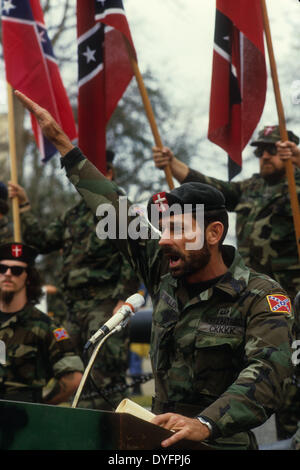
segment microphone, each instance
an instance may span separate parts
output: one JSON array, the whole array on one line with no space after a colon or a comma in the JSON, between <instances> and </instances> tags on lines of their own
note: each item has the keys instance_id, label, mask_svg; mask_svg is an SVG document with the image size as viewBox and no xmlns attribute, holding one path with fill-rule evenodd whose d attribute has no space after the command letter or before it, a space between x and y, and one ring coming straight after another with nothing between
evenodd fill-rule
<instances>
[{"instance_id":1,"label":"microphone","mask_svg":"<svg viewBox=\"0 0 300 470\"><path fill-rule=\"evenodd\" d=\"M123 321L134 314L134 312L142 306L146 302L143 296L137 293L126 299L125 303L121 307L99 330L90 338L84 347L84 349L88 349L90 345L95 343L100 337L105 336L110 332Z\"/></svg>"}]
</instances>

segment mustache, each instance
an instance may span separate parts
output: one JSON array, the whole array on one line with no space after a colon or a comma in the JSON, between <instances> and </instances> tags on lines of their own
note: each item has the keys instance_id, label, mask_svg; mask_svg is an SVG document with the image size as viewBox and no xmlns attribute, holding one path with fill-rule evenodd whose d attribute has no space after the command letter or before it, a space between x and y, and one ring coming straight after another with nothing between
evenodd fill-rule
<instances>
[{"instance_id":1,"label":"mustache","mask_svg":"<svg viewBox=\"0 0 300 470\"><path fill-rule=\"evenodd\" d=\"M182 253L175 249L170 247L163 247L161 248L164 255L169 257L170 256L175 256L179 258L184 259L184 257Z\"/></svg>"}]
</instances>

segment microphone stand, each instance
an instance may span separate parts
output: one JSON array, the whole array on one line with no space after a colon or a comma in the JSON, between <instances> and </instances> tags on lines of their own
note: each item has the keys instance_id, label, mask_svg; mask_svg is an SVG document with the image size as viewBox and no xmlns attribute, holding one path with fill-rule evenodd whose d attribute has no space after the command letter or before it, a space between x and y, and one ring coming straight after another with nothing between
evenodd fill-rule
<instances>
[{"instance_id":1,"label":"microphone stand","mask_svg":"<svg viewBox=\"0 0 300 470\"><path fill-rule=\"evenodd\" d=\"M127 324L128 320L128 318L122 322L114 328L101 339L96 346L92 354L88 364L85 370L78 388L75 395L73 402L71 406L72 408L76 408L84 386L92 367L98 353L101 347L108 338L114 333L121 330Z\"/></svg>"}]
</instances>

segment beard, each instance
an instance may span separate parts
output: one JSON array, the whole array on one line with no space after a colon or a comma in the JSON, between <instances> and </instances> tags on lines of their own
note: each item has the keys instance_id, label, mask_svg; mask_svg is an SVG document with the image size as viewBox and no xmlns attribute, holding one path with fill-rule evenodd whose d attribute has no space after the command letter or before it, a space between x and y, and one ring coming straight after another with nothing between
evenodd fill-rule
<instances>
[{"instance_id":1,"label":"beard","mask_svg":"<svg viewBox=\"0 0 300 470\"><path fill-rule=\"evenodd\" d=\"M179 278L187 275L192 274L206 267L210 260L211 254L205 241L203 246L201 250L197 251L191 251L184 253L176 249L169 247L162 247L162 251L167 258L175 262L180 260L180 265L176 265L169 264L169 268L171 275L175 278Z\"/></svg>"},{"instance_id":2,"label":"beard","mask_svg":"<svg viewBox=\"0 0 300 470\"><path fill-rule=\"evenodd\" d=\"M16 292L10 291L1 291L0 296L2 303L8 306L9 305L10 305L14 297L15 293Z\"/></svg>"},{"instance_id":3,"label":"beard","mask_svg":"<svg viewBox=\"0 0 300 470\"><path fill-rule=\"evenodd\" d=\"M285 168L279 169L277 169L273 167L273 170L271 170L271 165L266 167L265 168L263 164L260 170L260 173L263 178L267 183L272 184L277 184L285 176L286 172Z\"/></svg>"}]
</instances>

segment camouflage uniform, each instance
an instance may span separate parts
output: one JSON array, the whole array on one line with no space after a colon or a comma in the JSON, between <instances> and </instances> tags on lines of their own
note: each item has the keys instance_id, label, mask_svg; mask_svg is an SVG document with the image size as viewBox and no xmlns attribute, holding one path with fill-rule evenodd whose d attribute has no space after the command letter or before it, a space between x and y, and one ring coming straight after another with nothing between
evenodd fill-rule
<instances>
[{"instance_id":1,"label":"camouflage uniform","mask_svg":"<svg viewBox=\"0 0 300 470\"><path fill-rule=\"evenodd\" d=\"M77 371L83 372L83 364L80 358L75 354L72 342L66 330L60 328L46 315L29 303L23 309L15 314L1 314L0 323L0 340L4 342L6 351L5 365L0 363L0 398L21 401L42 402L42 389L52 376L58 379L66 373Z\"/></svg>"},{"instance_id":2,"label":"camouflage uniform","mask_svg":"<svg viewBox=\"0 0 300 470\"><path fill-rule=\"evenodd\" d=\"M13 229L12 225L7 216L2 216L2 218L0 218L0 245L14 241L13 240Z\"/></svg>"},{"instance_id":3,"label":"camouflage uniform","mask_svg":"<svg viewBox=\"0 0 300 470\"><path fill-rule=\"evenodd\" d=\"M241 449L256 448L256 441L250 430L264 422L274 410L282 405L284 390L290 380L291 370L291 330L292 316L289 312L273 311L269 303L271 295L286 295L278 283L245 267L240 255L232 247L224 248L224 260L229 268L227 274L212 288L206 290L191 299L181 279L174 279L168 271L168 262L162 255L157 240L129 239L117 241L118 246L128 257L134 267L138 270L153 301L153 321L150 353L155 380L155 396L152 409L157 413L175 411L190 416L203 415L213 424L216 447ZM84 159L79 149L73 149L62 161L72 182L94 212L100 203L112 202L118 208L118 196L111 186L90 162Z\"/></svg>"},{"instance_id":4,"label":"camouflage uniform","mask_svg":"<svg viewBox=\"0 0 300 470\"><path fill-rule=\"evenodd\" d=\"M238 249L247 265L258 271L266 274L278 281L293 300L300 289L300 265L298 259L293 220L289 195L288 183L285 177L275 185L270 185L259 174L255 174L250 178L240 182L224 182L212 177L208 177L190 168L188 175L182 183L196 181L209 184L220 190L225 196L227 210L236 212L236 232ZM300 372L297 367L295 372L294 383L290 388L287 399L287 409L276 415L278 438L284 439L292 436L296 430L297 422L300 418L299 400L300 396ZM300 170L295 168L295 181L298 198L300 194Z\"/></svg>"},{"instance_id":5,"label":"camouflage uniform","mask_svg":"<svg viewBox=\"0 0 300 470\"><path fill-rule=\"evenodd\" d=\"M95 231L95 225L97 221L84 202L80 201L77 205L66 212L64 216L49 224L47 228L43 229L31 211L24 212L21 219L24 240L36 248L40 253L45 254L62 249L63 266L60 278L61 286L68 309L68 316L67 327L77 346L78 353L82 354L83 348L88 339L109 319L118 300L124 300L135 292L138 286L138 281L128 264L113 244L108 240L99 240ZM106 341L95 362L91 374L98 387L125 385L125 376L128 365L128 356L129 342L128 329L124 329L119 333L115 334ZM100 397L93 400L82 400L78 406L106 409L111 409L107 402ZM110 401L117 404L123 398L124 393L117 392L110 396ZM87 384L82 396L91 392Z\"/></svg>"}]
</instances>

